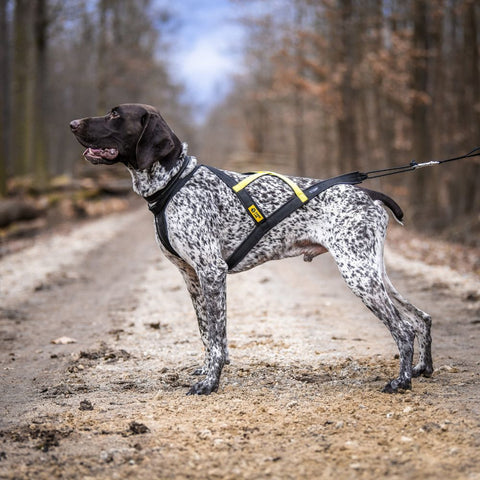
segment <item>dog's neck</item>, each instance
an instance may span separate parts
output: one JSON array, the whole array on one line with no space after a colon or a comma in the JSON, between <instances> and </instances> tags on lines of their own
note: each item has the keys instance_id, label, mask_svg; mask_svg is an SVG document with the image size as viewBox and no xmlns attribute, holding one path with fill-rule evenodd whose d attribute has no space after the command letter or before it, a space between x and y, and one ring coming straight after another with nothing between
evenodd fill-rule
<instances>
[{"instance_id":1,"label":"dog's neck","mask_svg":"<svg viewBox=\"0 0 480 480\"><path fill-rule=\"evenodd\" d=\"M155 193L165 188L180 170L187 155L188 144L184 143L182 153L181 155L173 167L169 168L164 167L160 161L155 162L150 168L143 170L136 170L129 166L128 169L132 177L133 189L137 194L145 198L151 196ZM190 157L190 162L185 171L187 175L195 166L197 162L195 157Z\"/></svg>"}]
</instances>

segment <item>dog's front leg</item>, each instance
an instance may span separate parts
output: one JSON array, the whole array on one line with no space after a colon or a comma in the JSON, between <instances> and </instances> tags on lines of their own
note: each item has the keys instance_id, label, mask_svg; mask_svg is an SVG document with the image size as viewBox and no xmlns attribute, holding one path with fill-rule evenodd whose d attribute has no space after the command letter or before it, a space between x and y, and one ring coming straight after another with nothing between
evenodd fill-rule
<instances>
[{"instance_id":1,"label":"dog's front leg","mask_svg":"<svg viewBox=\"0 0 480 480\"><path fill-rule=\"evenodd\" d=\"M197 297L193 301L197 309L197 315L200 314L199 321L202 336L205 336L206 350L205 364L201 373L206 375L205 379L193 385L187 394L210 394L218 389L222 369L227 360L225 351L226 337L226 266L222 261L217 266L213 262L205 268L200 268L197 274L199 291Z\"/></svg>"},{"instance_id":2,"label":"dog's front leg","mask_svg":"<svg viewBox=\"0 0 480 480\"><path fill-rule=\"evenodd\" d=\"M209 342L207 316L205 303L204 301L205 297L202 293L200 282L196 273L192 267L185 263L180 268L182 274L194 308L197 319L200 335L205 351L205 357L203 365L194 371L192 375L206 375L208 371L209 349Z\"/></svg>"}]
</instances>

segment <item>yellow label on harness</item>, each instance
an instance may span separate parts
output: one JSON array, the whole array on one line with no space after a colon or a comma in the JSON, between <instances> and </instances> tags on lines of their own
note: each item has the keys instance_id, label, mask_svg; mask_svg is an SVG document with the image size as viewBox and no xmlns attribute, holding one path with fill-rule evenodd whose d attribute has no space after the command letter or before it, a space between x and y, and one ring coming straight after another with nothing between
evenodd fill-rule
<instances>
[{"instance_id":1,"label":"yellow label on harness","mask_svg":"<svg viewBox=\"0 0 480 480\"><path fill-rule=\"evenodd\" d=\"M264 218L257 208L253 203L248 209L252 216L257 222L261 222Z\"/></svg>"}]
</instances>

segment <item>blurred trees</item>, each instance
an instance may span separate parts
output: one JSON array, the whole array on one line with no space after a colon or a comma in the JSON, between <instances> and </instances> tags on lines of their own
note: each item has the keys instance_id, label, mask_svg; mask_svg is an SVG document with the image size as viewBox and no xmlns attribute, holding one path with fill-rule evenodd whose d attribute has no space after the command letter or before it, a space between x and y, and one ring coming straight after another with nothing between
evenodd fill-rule
<instances>
[{"instance_id":1,"label":"blurred trees","mask_svg":"<svg viewBox=\"0 0 480 480\"><path fill-rule=\"evenodd\" d=\"M6 177L29 175L40 185L52 174L71 173L80 151L68 128L69 120L94 114L103 114L117 103L139 102L159 105L178 130L189 129L182 119L188 117L180 99L183 90L172 78L167 68L169 60L168 43L171 38L171 26L172 18L168 12L157 8L152 0L0 0L0 67L1 81L0 104L0 194L5 192Z\"/></svg>"},{"instance_id":2,"label":"blurred trees","mask_svg":"<svg viewBox=\"0 0 480 480\"><path fill-rule=\"evenodd\" d=\"M218 158L217 163L228 161L237 168L243 161L248 168L269 167L321 177L358 169L369 170L407 164L414 158L418 163L466 152L480 144L480 4L472 0L364 0L250 0L249 7L257 14L243 17L248 33L244 59L245 74L239 75L225 106L214 111L204 136L205 142L227 135L233 143L245 146L242 156L236 151ZM407 217L421 226L436 226L445 228L458 222L478 238L480 231L480 161L473 159L368 183L371 188L383 188L410 205ZM215 158L215 151L208 149L210 158Z\"/></svg>"},{"instance_id":3,"label":"blurred trees","mask_svg":"<svg viewBox=\"0 0 480 480\"><path fill-rule=\"evenodd\" d=\"M269 168L322 178L352 170L368 170L444 158L471 150L480 143L480 3L472 0L232 0L243 14L241 20L245 27L244 61L234 79L231 94L213 109L201 133L203 162L249 169ZM182 90L168 70L173 17L153 0L0 0L0 196L5 190L6 178L13 175L30 175L40 183L49 175L72 171L80 150L68 129L70 119L106 112L114 104L136 101L158 105L180 136L193 143L194 133L189 110L181 101ZM445 227L463 224L463 230L480 238L480 161L473 159L368 183L371 188L384 188L406 205L411 203L406 216L421 226Z\"/></svg>"}]
</instances>

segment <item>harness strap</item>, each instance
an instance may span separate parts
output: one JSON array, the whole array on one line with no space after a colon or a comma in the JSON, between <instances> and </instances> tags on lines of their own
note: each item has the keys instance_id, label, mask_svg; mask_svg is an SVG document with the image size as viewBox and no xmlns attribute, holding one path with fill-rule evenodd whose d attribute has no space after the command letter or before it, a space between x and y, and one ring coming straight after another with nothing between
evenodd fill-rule
<instances>
[{"instance_id":1,"label":"harness strap","mask_svg":"<svg viewBox=\"0 0 480 480\"><path fill-rule=\"evenodd\" d=\"M244 187L237 188L239 184L234 178L229 175L224 171L211 166L203 165L218 177L237 194L237 196L247 211L256 223L261 223L265 221L265 216L261 210L256 204L253 199ZM246 180L251 177L247 177Z\"/></svg>"},{"instance_id":2,"label":"harness strap","mask_svg":"<svg viewBox=\"0 0 480 480\"><path fill-rule=\"evenodd\" d=\"M267 171L260 171L250 175L240 182L233 187L233 190L237 193L243 189L251 183L261 177L267 175L274 176L281 179L285 183L290 187L300 200L304 203L308 201L307 197L304 193L298 186L298 185L289 178L281 174L275 172Z\"/></svg>"},{"instance_id":3,"label":"harness strap","mask_svg":"<svg viewBox=\"0 0 480 480\"><path fill-rule=\"evenodd\" d=\"M152 213L156 215L168 202L172 196L172 191L178 191L177 184L181 176L187 167L190 162L190 157L184 157L181 167L178 172L174 175L165 188L161 189L150 196L144 198L148 203L149 208Z\"/></svg>"},{"instance_id":4,"label":"harness strap","mask_svg":"<svg viewBox=\"0 0 480 480\"><path fill-rule=\"evenodd\" d=\"M338 184L357 184L369 179L411 171L424 167L436 165L472 157L480 156L480 147L477 147L470 152L464 155L447 159L417 164L414 160L408 165L386 169L369 171L365 173L356 171L328 179L317 183L303 191L289 178L274 172L264 171L255 173L238 182L223 171L209 166L204 166L215 174L234 191L245 208L256 223L255 228L227 260L228 268L232 269L239 263L267 232L298 208L327 189ZM263 175L274 175L288 184L295 194L282 206L278 209L267 219L244 188ZM190 157L185 156L183 165L165 188L146 198L150 209L155 216L155 220L158 236L161 242L168 251L174 255L178 256L169 241L165 216L165 209L171 199L183 186L201 165L197 165L186 177L180 178L189 163ZM393 209L395 215L401 220L403 213L396 203L388 197L382 196L390 200L389 207Z\"/></svg>"},{"instance_id":5,"label":"harness strap","mask_svg":"<svg viewBox=\"0 0 480 480\"><path fill-rule=\"evenodd\" d=\"M178 257L177 253L169 242L167 225L165 215L166 208L169 202L173 197L185 184L192 176L199 166L197 164L194 169L185 176L181 178L181 176L190 162L190 157L185 157L184 163L180 169L165 188L146 198L149 210L154 214L157 234L160 241L165 248L172 254Z\"/></svg>"},{"instance_id":6,"label":"harness strap","mask_svg":"<svg viewBox=\"0 0 480 480\"><path fill-rule=\"evenodd\" d=\"M339 184L357 184L362 182L366 178L365 174L358 172L351 172L316 183L303 191L289 178L287 183L291 186L295 193L285 204L280 207L267 218L262 215L262 220L260 221L253 217L257 223L254 229L226 260L229 270L235 268L248 253L260 240L266 233L300 207L304 205L310 200L332 186ZM266 172L259 172L261 175L255 174L250 176L238 183L231 177L223 171L211 167L207 167L231 188L238 196L245 208L251 213L250 209L247 205L254 205L257 209L250 196L244 189L244 187L261 176L270 173ZM248 200L244 200L248 194ZM302 195L297 194L298 190ZM276 175L280 178L284 176Z\"/></svg>"}]
</instances>

